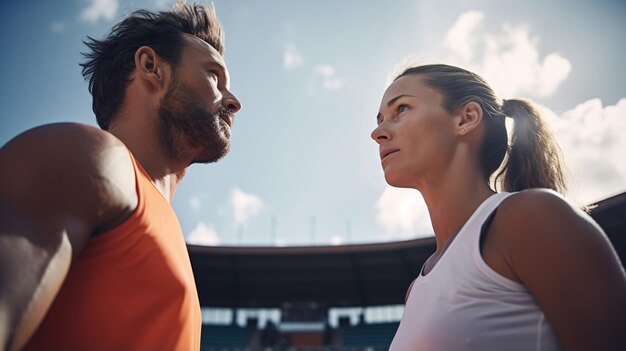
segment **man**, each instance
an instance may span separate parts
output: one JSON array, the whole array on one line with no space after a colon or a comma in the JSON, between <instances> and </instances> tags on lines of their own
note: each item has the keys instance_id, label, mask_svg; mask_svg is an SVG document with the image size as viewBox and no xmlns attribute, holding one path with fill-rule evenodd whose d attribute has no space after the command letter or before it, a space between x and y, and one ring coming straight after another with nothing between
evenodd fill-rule
<instances>
[{"instance_id":1,"label":"man","mask_svg":"<svg viewBox=\"0 0 626 351\"><path fill-rule=\"evenodd\" d=\"M0 349L55 350L199 350L201 317L195 284L183 236L170 202L189 164L215 162L228 152L231 124L241 104L229 90L229 76L223 60L222 30L213 7L179 5L170 12L153 13L145 11L135 12L114 27L109 35L101 41L89 38L87 60L82 66L93 97L93 109L102 130L79 124L54 124L31 129L0 148L0 337Z\"/></svg>"}]
</instances>

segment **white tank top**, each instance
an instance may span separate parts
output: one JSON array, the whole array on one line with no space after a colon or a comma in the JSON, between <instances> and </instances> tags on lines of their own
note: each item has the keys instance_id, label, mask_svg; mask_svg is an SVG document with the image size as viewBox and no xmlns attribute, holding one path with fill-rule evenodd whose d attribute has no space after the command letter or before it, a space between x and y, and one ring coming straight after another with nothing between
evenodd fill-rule
<instances>
[{"instance_id":1,"label":"white tank top","mask_svg":"<svg viewBox=\"0 0 626 351\"><path fill-rule=\"evenodd\" d=\"M483 202L461 229L429 273L425 277L421 274L415 281L407 301L401 322L389 350L394 351L468 351L473 350L488 351L492 350L521 351L535 350L544 351L561 350L554 333L532 295L524 286L497 273L486 264L481 255L479 244L482 225L503 200L512 194L507 192L493 195Z\"/></svg>"}]
</instances>

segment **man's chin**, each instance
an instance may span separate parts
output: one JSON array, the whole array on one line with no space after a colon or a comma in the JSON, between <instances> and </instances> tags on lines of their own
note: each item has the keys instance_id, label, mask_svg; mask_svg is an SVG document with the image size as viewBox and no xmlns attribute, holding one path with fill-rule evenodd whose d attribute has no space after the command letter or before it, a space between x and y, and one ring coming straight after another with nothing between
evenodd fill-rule
<instances>
[{"instance_id":1,"label":"man's chin","mask_svg":"<svg viewBox=\"0 0 626 351\"><path fill-rule=\"evenodd\" d=\"M193 159L192 164L198 163L202 164L213 163L218 161L225 157L229 153L230 149L230 144L228 144L219 151L212 149L198 155Z\"/></svg>"}]
</instances>

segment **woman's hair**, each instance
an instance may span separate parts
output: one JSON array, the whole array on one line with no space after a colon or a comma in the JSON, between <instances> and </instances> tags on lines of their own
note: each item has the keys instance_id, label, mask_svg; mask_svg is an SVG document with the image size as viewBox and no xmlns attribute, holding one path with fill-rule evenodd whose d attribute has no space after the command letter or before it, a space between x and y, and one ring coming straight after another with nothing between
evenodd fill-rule
<instances>
[{"instance_id":1,"label":"woman's hair","mask_svg":"<svg viewBox=\"0 0 626 351\"><path fill-rule=\"evenodd\" d=\"M432 64L407 68L393 80L409 74L417 74L423 77L423 82L430 87L439 91L443 96L443 106L450 114L460 107L472 101L478 103L482 109L486 132L480 150L481 168L486 181L495 190L499 189L512 192L530 188L549 188L561 193L566 192L566 184L562 164L561 151L552 134L534 104L530 100L514 99L500 101L485 80L476 74L458 67L441 64ZM511 117L514 121L514 126L510 141L505 124L505 117Z\"/></svg>"},{"instance_id":2,"label":"woman's hair","mask_svg":"<svg viewBox=\"0 0 626 351\"><path fill-rule=\"evenodd\" d=\"M102 129L107 130L111 119L118 111L123 101L129 74L135 69L134 57L136 50L142 46L149 46L162 58L175 68L180 61L182 49L184 44L183 34L191 34L206 42L222 55L224 51L222 36L222 30L214 8L203 5L186 5L178 2L171 11L155 13L144 10L135 11L122 21L114 26L105 38L100 41L90 37L84 42L91 51L83 54L88 61L81 64L83 77L89 81L89 90L93 97L92 107L99 125Z\"/></svg>"}]
</instances>

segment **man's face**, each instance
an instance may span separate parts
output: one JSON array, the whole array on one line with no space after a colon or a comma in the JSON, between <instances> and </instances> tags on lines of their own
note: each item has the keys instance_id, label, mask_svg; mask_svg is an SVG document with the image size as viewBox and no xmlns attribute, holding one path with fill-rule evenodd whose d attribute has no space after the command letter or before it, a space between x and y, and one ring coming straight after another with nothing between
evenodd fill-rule
<instances>
[{"instance_id":1,"label":"man's face","mask_svg":"<svg viewBox=\"0 0 626 351\"><path fill-rule=\"evenodd\" d=\"M185 36L186 45L183 49L181 60L178 65L173 71L172 76L168 89L159 106L159 129L161 144L172 158L180 160L190 160L190 163L205 163L214 162L225 156L230 148L230 136L234 115L240 108L240 104L228 89L228 73L220 54L210 46L199 39L191 36Z\"/></svg>"}]
</instances>

